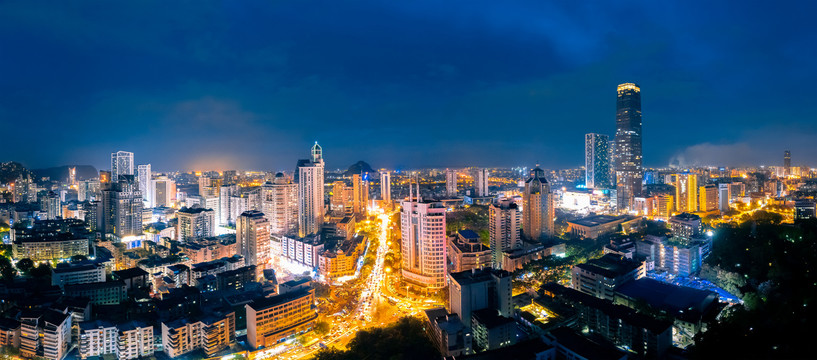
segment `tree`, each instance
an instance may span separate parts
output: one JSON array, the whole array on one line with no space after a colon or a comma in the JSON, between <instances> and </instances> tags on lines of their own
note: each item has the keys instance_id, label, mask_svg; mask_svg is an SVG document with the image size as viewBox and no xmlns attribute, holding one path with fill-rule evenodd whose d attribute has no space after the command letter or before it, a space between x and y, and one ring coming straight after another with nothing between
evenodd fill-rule
<instances>
[{"instance_id":1,"label":"tree","mask_svg":"<svg viewBox=\"0 0 817 360\"><path fill-rule=\"evenodd\" d=\"M82 255L75 255L70 258L70 262L79 262L88 260L88 258L86 256Z\"/></svg>"},{"instance_id":2,"label":"tree","mask_svg":"<svg viewBox=\"0 0 817 360\"><path fill-rule=\"evenodd\" d=\"M35 264L34 263L31 259L25 258L23 259L22 259L17 262L16 267L20 270L22 274L28 275L30 271L34 268Z\"/></svg>"},{"instance_id":3,"label":"tree","mask_svg":"<svg viewBox=\"0 0 817 360\"><path fill-rule=\"evenodd\" d=\"M315 326L314 330L315 330L316 334L322 336L326 334L331 330L331 326L328 322L324 321L318 321Z\"/></svg>"},{"instance_id":4,"label":"tree","mask_svg":"<svg viewBox=\"0 0 817 360\"><path fill-rule=\"evenodd\" d=\"M51 268L49 264L47 263L43 263L38 266L37 267L30 270L29 275L35 278L41 278L50 277L51 275Z\"/></svg>"},{"instance_id":5,"label":"tree","mask_svg":"<svg viewBox=\"0 0 817 360\"><path fill-rule=\"evenodd\" d=\"M16 273L11 263L8 259L4 257L0 257L0 275L2 275L3 279L7 281L11 281L15 277Z\"/></svg>"},{"instance_id":6,"label":"tree","mask_svg":"<svg viewBox=\"0 0 817 360\"><path fill-rule=\"evenodd\" d=\"M342 351L331 349L321 349L313 359L322 360L338 360L365 359L369 360L388 359L398 360L403 359L430 359L441 358L437 349L426 335L425 330L426 323L416 318L405 317L394 323L385 327L363 330L358 332L348 345L348 350Z\"/></svg>"}]
</instances>

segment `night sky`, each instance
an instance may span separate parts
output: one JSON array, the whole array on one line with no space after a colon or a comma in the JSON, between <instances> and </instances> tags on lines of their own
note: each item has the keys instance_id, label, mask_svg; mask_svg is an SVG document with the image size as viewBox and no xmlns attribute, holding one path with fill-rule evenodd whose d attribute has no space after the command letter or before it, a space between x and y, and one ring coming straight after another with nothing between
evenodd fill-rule
<instances>
[{"instance_id":1,"label":"night sky","mask_svg":"<svg viewBox=\"0 0 817 360\"><path fill-rule=\"evenodd\" d=\"M107 169L111 151L134 151L137 163L152 163L155 170L225 169L290 170L316 140L322 144L328 168L346 167L359 159L388 168L530 165L537 162L550 168L583 166L583 135L588 132L614 133L616 84L636 81L642 88L645 166L665 166L675 160L684 165L782 165L783 150L791 148L794 165L817 166L817 2L724 2L588 1L292 1L88 2L1 1L0 5L0 123L3 132L0 161L16 160L32 168L86 163Z\"/></svg>"}]
</instances>

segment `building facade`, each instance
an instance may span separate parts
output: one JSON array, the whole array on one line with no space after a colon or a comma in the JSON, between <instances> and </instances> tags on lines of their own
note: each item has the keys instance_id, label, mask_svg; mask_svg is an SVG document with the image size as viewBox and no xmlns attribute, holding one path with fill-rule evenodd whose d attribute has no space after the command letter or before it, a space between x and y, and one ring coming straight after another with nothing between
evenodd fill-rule
<instances>
[{"instance_id":1,"label":"building facade","mask_svg":"<svg viewBox=\"0 0 817 360\"><path fill-rule=\"evenodd\" d=\"M522 224L522 213L517 205L512 199L503 198L494 202L489 208L489 227L490 245L492 261L492 267L498 269L502 269L502 252L522 248L521 228Z\"/></svg>"},{"instance_id":2,"label":"building facade","mask_svg":"<svg viewBox=\"0 0 817 360\"><path fill-rule=\"evenodd\" d=\"M633 83L624 83L617 86L616 121L616 129L613 152L614 160L615 181L617 193L617 202L619 209L628 209L634 197L640 195L642 184L642 121L640 87Z\"/></svg>"},{"instance_id":3,"label":"building facade","mask_svg":"<svg viewBox=\"0 0 817 360\"><path fill-rule=\"evenodd\" d=\"M605 189L610 187L610 163L609 159L610 155L609 143L609 139L608 135L602 134L590 133L585 135L585 169L586 171L585 182L587 189L597 189L595 188Z\"/></svg>"},{"instance_id":4,"label":"building facade","mask_svg":"<svg viewBox=\"0 0 817 360\"><path fill-rule=\"evenodd\" d=\"M532 240L541 240L550 236L554 235L555 202L551 190L550 185L544 175L544 171L537 166L530 173L530 177L526 180L523 195L523 210L522 227L523 231L522 235L526 238Z\"/></svg>"},{"instance_id":5,"label":"building facade","mask_svg":"<svg viewBox=\"0 0 817 360\"><path fill-rule=\"evenodd\" d=\"M324 220L324 160L322 154L322 149L316 142L311 151L311 159L307 161L301 161L298 169L299 175L298 186L299 190L298 203L299 224L298 229L300 236L319 233Z\"/></svg>"},{"instance_id":6,"label":"building facade","mask_svg":"<svg viewBox=\"0 0 817 360\"><path fill-rule=\"evenodd\" d=\"M291 182L284 174L279 172L274 177L272 182L265 183L262 188L262 210L270 224L270 233L273 235L297 234L298 224L298 185Z\"/></svg>"},{"instance_id":7,"label":"building facade","mask_svg":"<svg viewBox=\"0 0 817 360\"><path fill-rule=\"evenodd\" d=\"M417 187L418 194L414 198L411 193L408 200L402 202L401 221L402 240L401 238L402 266L401 272L405 280L428 289L437 289L445 287L446 267L446 221L445 214L446 208L441 202L423 201L419 194L419 185Z\"/></svg>"}]
</instances>

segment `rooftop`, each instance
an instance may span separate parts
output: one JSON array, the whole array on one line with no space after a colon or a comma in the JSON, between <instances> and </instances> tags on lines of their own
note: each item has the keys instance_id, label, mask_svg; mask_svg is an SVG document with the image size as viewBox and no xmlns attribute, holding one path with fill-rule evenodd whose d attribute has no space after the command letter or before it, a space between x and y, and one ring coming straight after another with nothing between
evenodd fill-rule
<instances>
[{"instance_id":1,"label":"rooftop","mask_svg":"<svg viewBox=\"0 0 817 360\"><path fill-rule=\"evenodd\" d=\"M618 288L617 292L631 298L644 300L653 307L671 312L688 311L692 310L702 314L717 300L718 296L715 292L674 285L647 278L644 278L626 283Z\"/></svg>"},{"instance_id":2,"label":"rooftop","mask_svg":"<svg viewBox=\"0 0 817 360\"><path fill-rule=\"evenodd\" d=\"M121 279L129 279L137 277L146 276L149 274L146 271L138 267L137 267L127 269L115 271L111 272L118 278Z\"/></svg>"},{"instance_id":3,"label":"rooftop","mask_svg":"<svg viewBox=\"0 0 817 360\"><path fill-rule=\"evenodd\" d=\"M549 337L554 339L561 346L568 349L585 358L597 360L612 360L627 359L626 355L611 344L594 341L577 333L573 329L562 327L551 331Z\"/></svg>"},{"instance_id":4,"label":"rooftop","mask_svg":"<svg viewBox=\"0 0 817 360\"><path fill-rule=\"evenodd\" d=\"M503 278L512 276L509 272L502 270L498 270L490 268L485 268L483 269L476 269L450 274L451 279L461 285L477 283L493 279L493 275L498 276Z\"/></svg>"},{"instance_id":5,"label":"rooftop","mask_svg":"<svg viewBox=\"0 0 817 360\"><path fill-rule=\"evenodd\" d=\"M610 253L603 256L601 258L589 260L585 263L574 265L581 269L600 274L609 278L614 278L625 275L639 268L642 264L640 262L629 260L619 255Z\"/></svg>"},{"instance_id":6,"label":"rooftop","mask_svg":"<svg viewBox=\"0 0 817 360\"><path fill-rule=\"evenodd\" d=\"M567 221L569 223L578 225L582 226L591 227L617 222L622 222L630 220L634 218L629 216L624 215L620 216L604 215L595 215L575 220Z\"/></svg>"},{"instance_id":7,"label":"rooftop","mask_svg":"<svg viewBox=\"0 0 817 360\"><path fill-rule=\"evenodd\" d=\"M266 309L271 307L289 302L306 296L310 296L313 290L310 288L302 288L279 295L267 298L257 299L248 304L251 307L256 310Z\"/></svg>"}]
</instances>

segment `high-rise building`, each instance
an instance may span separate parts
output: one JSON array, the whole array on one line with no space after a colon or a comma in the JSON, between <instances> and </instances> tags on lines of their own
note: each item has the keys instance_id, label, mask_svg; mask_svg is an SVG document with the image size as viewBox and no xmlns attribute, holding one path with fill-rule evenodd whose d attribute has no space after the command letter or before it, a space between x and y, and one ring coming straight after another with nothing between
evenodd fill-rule
<instances>
[{"instance_id":1,"label":"high-rise building","mask_svg":"<svg viewBox=\"0 0 817 360\"><path fill-rule=\"evenodd\" d=\"M785 150L784 153L784 174L787 176L791 175L791 153L789 150Z\"/></svg>"},{"instance_id":2,"label":"high-rise building","mask_svg":"<svg viewBox=\"0 0 817 360\"><path fill-rule=\"evenodd\" d=\"M270 256L270 246L269 223L261 211L247 211L240 215L236 223L236 237L238 254L244 257L246 265L256 265L260 272L263 270Z\"/></svg>"},{"instance_id":3,"label":"high-rise building","mask_svg":"<svg viewBox=\"0 0 817 360\"><path fill-rule=\"evenodd\" d=\"M402 202L401 221L402 238L401 242L402 262L402 276L409 282L431 289L439 289L446 286L446 220L445 216L446 208L441 202L423 201L419 193L419 184L417 184L417 193L415 197L411 184L409 198Z\"/></svg>"},{"instance_id":4,"label":"high-rise building","mask_svg":"<svg viewBox=\"0 0 817 360\"><path fill-rule=\"evenodd\" d=\"M324 162L322 154L322 149L316 141L311 150L311 159L307 161L299 161L299 165L298 169L299 175L299 196L298 200L299 222L298 230L301 237L311 234L319 233L324 219Z\"/></svg>"},{"instance_id":5,"label":"high-rise building","mask_svg":"<svg viewBox=\"0 0 817 360\"><path fill-rule=\"evenodd\" d=\"M614 166L617 195L617 202L619 209L628 209L635 195L640 195L642 182L642 121L640 87L633 83L619 84L617 90L617 100L616 129L614 151Z\"/></svg>"},{"instance_id":6,"label":"high-rise building","mask_svg":"<svg viewBox=\"0 0 817 360\"><path fill-rule=\"evenodd\" d=\"M70 187L76 187L77 183L76 172L76 167L70 167L69 170L69 176L68 183Z\"/></svg>"},{"instance_id":7,"label":"high-rise building","mask_svg":"<svg viewBox=\"0 0 817 360\"><path fill-rule=\"evenodd\" d=\"M523 196L523 217L522 221L523 231L523 236L532 240L539 240L554 235L554 219L555 215L553 195L551 191L550 186L543 172L538 166L530 171L530 176L526 181Z\"/></svg>"},{"instance_id":8,"label":"high-rise building","mask_svg":"<svg viewBox=\"0 0 817 360\"><path fill-rule=\"evenodd\" d=\"M151 201L154 207L170 206L175 202L176 196L176 185L174 181L166 176L160 176L153 180L152 181L152 199Z\"/></svg>"},{"instance_id":9,"label":"high-rise building","mask_svg":"<svg viewBox=\"0 0 817 360\"><path fill-rule=\"evenodd\" d=\"M315 305L314 289L307 286L294 289L273 297L256 299L245 305L247 328L247 342L253 350L262 347L270 348L290 336L311 330L314 326L318 317Z\"/></svg>"},{"instance_id":10,"label":"high-rise building","mask_svg":"<svg viewBox=\"0 0 817 360\"><path fill-rule=\"evenodd\" d=\"M54 220L58 218L62 218L62 208L60 198L55 192L49 191L45 196L40 199L40 204L41 208L40 210L46 213L46 220Z\"/></svg>"},{"instance_id":11,"label":"high-rise building","mask_svg":"<svg viewBox=\"0 0 817 360\"><path fill-rule=\"evenodd\" d=\"M467 328L472 329L472 313L484 309L492 309L498 311L499 315L508 318L513 318L512 288L511 283L512 274L506 271L487 268L483 269L474 269L448 275L450 281L449 292L449 307L452 313L458 314Z\"/></svg>"},{"instance_id":12,"label":"high-rise building","mask_svg":"<svg viewBox=\"0 0 817 360\"><path fill-rule=\"evenodd\" d=\"M120 151L111 154L111 182L118 182L120 175L134 175L134 156L132 152Z\"/></svg>"},{"instance_id":13,"label":"high-rise building","mask_svg":"<svg viewBox=\"0 0 817 360\"><path fill-rule=\"evenodd\" d=\"M332 183L332 189L330 201L330 210L333 215L340 216L352 213L353 205L353 187L346 185L344 181L336 181Z\"/></svg>"},{"instance_id":14,"label":"high-rise building","mask_svg":"<svg viewBox=\"0 0 817 360\"><path fill-rule=\"evenodd\" d=\"M688 173L676 174L676 181L675 185L676 189L676 211L680 213L683 212L696 212L698 208L697 204L698 198L697 192L698 188L697 183L697 175Z\"/></svg>"},{"instance_id":15,"label":"high-rise building","mask_svg":"<svg viewBox=\"0 0 817 360\"><path fill-rule=\"evenodd\" d=\"M484 168L477 168L474 172L474 184L476 195L480 197L484 197L489 195L489 191L488 178L489 174L488 169Z\"/></svg>"},{"instance_id":16,"label":"high-rise building","mask_svg":"<svg viewBox=\"0 0 817 360\"><path fill-rule=\"evenodd\" d=\"M717 210L718 208L718 186L714 184L707 184L709 185L699 186L699 200L698 205L699 211L705 212Z\"/></svg>"},{"instance_id":17,"label":"high-rise building","mask_svg":"<svg viewBox=\"0 0 817 360\"><path fill-rule=\"evenodd\" d=\"M369 195L368 176L364 177L359 174L354 174L352 179L353 187L353 212L356 214L365 215L367 212L368 196Z\"/></svg>"},{"instance_id":18,"label":"high-rise building","mask_svg":"<svg viewBox=\"0 0 817 360\"><path fill-rule=\"evenodd\" d=\"M458 176L457 172L451 169L446 169L446 195L450 197L457 197L457 181Z\"/></svg>"},{"instance_id":19,"label":"high-rise building","mask_svg":"<svg viewBox=\"0 0 817 360\"><path fill-rule=\"evenodd\" d=\"M272 182L268 182L263 185L261 191L262 210L270 224L270 232L274 235L293 235L297 234L298 220L298 185L290 181L284 174L279 172L274 177Z\"/></svg>"},{"instance_id":20,"label":"high-rise building","mask_svg":"<svg viewBox=\"0 0 817 360\"><path fill-rule=\"evenodd\" d=\"M141 193L138 189L138 185L133 175L119 175L119 179L117 182L106 184L107 189L103 191L103 221L105 221L105 232L116 236L120 239L127 236L141 235L143 233L142 222L143 199Z\"/></svg>"},{"instance_id":21,"label":"high-rise building","mask_svg":"<svg viewBox=\"0 0 817 360\"><path fill-rule=\"evenodd\" d=\"M585 135L585 157L586 179L586 187L589 189L604 189L609 188L610 184L609 143L609 135L590 133Z\"/></svg>"},{"instance_id":22,"label":"high-rise building","mask_svg":"<svg viewBox=\"0 0 817 360\"><path fill-rule=\"evenodd\" d=\"M215 236L215 211L211 209L201 208L182 208L177 212L178 226L178 240L184 242L201 238Z\"/></svg>"},{"instance_id":23,"label":"high-rise building","mask_svg":"<svg viewBox=\"0 0 817 360\"><path fill-rule=\"evenodd\" d=\"M139 189L142 194L143 201L145 207L150 208L154 207L152 200L152 195L154 192L154 184L152 180L151 167L150 163L143 165L138 165L137 170L137 180L139 185Z\"/></svg>"},{"instance_id":24,"label":"high-rise building","mask_svg":"<svg viewBox=\"0 0 817 360\"><path fill-rule=\"evenodd\" d=\"M731 192L731 187L729 183L722 183L718 185L718 208L722 214L730 210L730 202L732 197Z\"/></svg>"},{"instance_id":25,"label":"high-rise building","mask_svg":"<svg viewBox=\"0 0 817 360\"><path fill-rule=\"evenodd\" d=\"M501 269L503 252L510 250L521 248L522 246L521 232L522 214L518 206L512 199L503 198L494 202L489 208L489 227L492 267L496 269Z\"/></svg>"},{"instance_id":26,"label":"high-rise building","mask_svg":"<svg viewBox=\"0 0 817 360\"><path fill-rule=\"evenodd\" d=\"M385 170L380 172L380 185L381 199L385 205L391 203L391 175L389 171Z\"/></svg>"}]
</instances>

